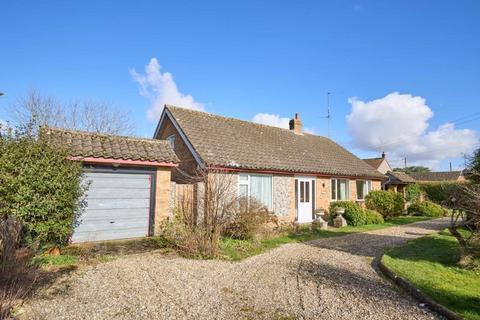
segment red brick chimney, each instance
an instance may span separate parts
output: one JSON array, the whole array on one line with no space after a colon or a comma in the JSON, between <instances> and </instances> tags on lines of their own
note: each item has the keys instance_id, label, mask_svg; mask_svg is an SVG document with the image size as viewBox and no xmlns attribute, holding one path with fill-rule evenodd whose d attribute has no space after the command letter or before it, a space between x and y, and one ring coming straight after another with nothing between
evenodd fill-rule
<instances>
[{"instance_id":1,"label":"red brick chimney","mask_svg":"<svg viewBox=\"0 0 480 320\"><path fill-rule=\"evenodd\" d=\"M290 120L289 125L290 130L291 130L296 134L303 134L302 132L302 128L303 126L300 118L299 113L296 113L294 118Z\"/></svg>"}]
</instances>

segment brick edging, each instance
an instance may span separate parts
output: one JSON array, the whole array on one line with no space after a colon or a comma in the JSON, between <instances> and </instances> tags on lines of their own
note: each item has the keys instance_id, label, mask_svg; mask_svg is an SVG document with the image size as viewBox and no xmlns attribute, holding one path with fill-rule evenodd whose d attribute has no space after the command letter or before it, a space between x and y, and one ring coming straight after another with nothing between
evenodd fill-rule
<instances>
[{"instance_id":1,"label":"brick edging","mask_svg":"<svg viewBox=\"0 0 480 320\"><path fill-rule=\"evenodd\" d=\"M422 292L411 283L407 280L403 278L398 276L391 270L382 263L383 253L377 261L377 266L381 273L389 279L395 284L405 290L409 294L420 302L425 304L430 309L450 320L463 320L464 318L440 304L436 302L431 298Z\"/></svg>"}]
</instances>

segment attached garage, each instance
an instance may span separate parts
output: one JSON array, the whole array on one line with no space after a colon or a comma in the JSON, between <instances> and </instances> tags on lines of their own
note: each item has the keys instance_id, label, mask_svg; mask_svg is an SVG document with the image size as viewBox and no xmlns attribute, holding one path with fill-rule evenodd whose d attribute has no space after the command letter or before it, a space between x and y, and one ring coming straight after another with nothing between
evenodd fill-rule
<instances>
[{"instance_id":1,"label":"attached garage","mask_svg":"<svg viewBox=\"0 0 480 320\"><path fill-rule=\"evenodd\" d=\"M171 168L177 166L178 159L167 141L126 137L60 129L47 128L42 131L42 138L69 150L71 160L82 162L85 169L84 181L89 185L86 194L86 206L77 220L71 240L75 243L97 241L125 239L143 237L156 234L162 220L171 214L170 188Z\"/></svg>"},{"instance_id":2,"label":"attached garage","mask_svg":"<svg viewBox=\"0 0 480 320\"><path fill-rule=\"evenodd\" d=\"M85 180L89 182L89 188L87 192L87 206L80 219L80 224L75 230L72 238L72 242L79 242L120 239L127 238L144 237L152 234L155 202L155 171L136 169L110 170L106 168L100 169L96 168L85 174Z\"/></svg>"}]
</instances>

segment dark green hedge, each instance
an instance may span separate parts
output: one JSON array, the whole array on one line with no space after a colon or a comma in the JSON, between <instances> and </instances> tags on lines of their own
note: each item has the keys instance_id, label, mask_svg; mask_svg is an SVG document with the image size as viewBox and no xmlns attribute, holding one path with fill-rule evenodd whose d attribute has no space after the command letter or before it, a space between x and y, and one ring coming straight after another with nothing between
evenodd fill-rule
<instances>
[{"instance_id":1,"label":"dark green hedge","mask_svg":"<svg viewBox=\"0 0 480 320\"><path fill-rule=\"evenodd\" d=\"M401 193L395 193L391 191L383 191L379 190L369 192L365 199L366 207L369 209L374 210L378 212L385 218L394 217L403 214L405 205L405 201Z\"/></svg>"},{"instance_id":2,"label":"dark green hedge","mask_svg":"<svg viewBox=\"0 0 480 320\"><path fill-rule=\"evenodd\" d=\"M359 226L367 224L379 224L384 222L383 217L377 211L362 208L358 203L351 201L334 201L336 202L331 202L329 210L329 218L330 222L333 222L333 219L337 216L335 208L341 207L345 209L345 213L343 215L349 225L355 226Z\"/></svg>"},{"instance_id":3,"label":"dark green hedge","mask_svg":"<svg viewBox=\"0 0 480 320\"><path fill-rule=\"evenodd\" d=\"M5 217L12 215L18 217L24 228L24 240L27 244L36 243L40 245L60 245L67 242L84 204L81 198L84 192L85 187L81 186L82 170L80 163L66 160L66 153L42 143L31 137L10 134L0 137L0 216Z\"/></svg>"},{"instance_id":4,"label":"dark green hedge","mask_svg":"<svg viewBox=\"0 0 480 320\"><path fill-rule=\"evenodd\" d=\"M345 209L345 213L343 215L349 225L358 226L366 224L366 217L362 207L355 202L351 201L334 201L336 202L331 202L329 210L330 214L329 215L331 222L337 215L335 211L336 208L341 207Z\"/></svg>"},{"instance_id":5,"label":"dark green hedge","mask_svg":"<svg viewBox=\"0 0 480 320\"><path fill-rule=\"evenodd\" d=\"M450 196L454 188L458 187L459 183L420 183L419 186L426 196L428 200L434 202L438 204L443 204L448 202Z\"/></svg>"},{"instance_id":6,"label":"dark green hedge","mask_svg":"<svg viewBox=\"0 0 480 320\"><path fill-rule=\"evenodd\" d=\"M416 213L424 216L433 217L441 217L446 215L447 211L439 205L432 202L426 201L422 201L424 202L416 202L409 206L408 211L411 215Z\"/></svg>"}]
</instances>

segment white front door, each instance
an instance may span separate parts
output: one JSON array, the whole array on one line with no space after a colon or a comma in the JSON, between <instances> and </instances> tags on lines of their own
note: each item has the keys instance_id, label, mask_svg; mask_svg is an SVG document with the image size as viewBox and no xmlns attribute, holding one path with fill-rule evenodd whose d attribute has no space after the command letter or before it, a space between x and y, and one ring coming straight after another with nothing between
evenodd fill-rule
<instances>
[{"instance_id":1,"label":"white front door","mask_svg":"<svg viewBox=\"0 0 480 320\"><path fill-rule=\"evenodd\" d=\"M315 179L310 178L306 178L296 177L296 184L297 188L296 193L297 197L297 223L307 223L312 222L312 218L313 206L315 191Z\"/></svg>"}]
</instances>

